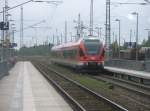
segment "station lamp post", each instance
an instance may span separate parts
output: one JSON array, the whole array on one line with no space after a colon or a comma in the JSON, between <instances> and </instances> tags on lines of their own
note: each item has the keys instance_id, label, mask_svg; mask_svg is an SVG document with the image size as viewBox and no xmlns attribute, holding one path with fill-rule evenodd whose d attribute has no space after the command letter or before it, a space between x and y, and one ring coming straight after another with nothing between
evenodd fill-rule
<instances>
[{"instance_id":1,"label":"station lamp post","mask_svg":"<svg viewBox=\"0 0 150 111\"><path fill-rule=\"evenodd\" d=\"M136 30L136 62L138 59L138 33L139 29L138 31L139 27L139 14L137 12L133 12L132 15L135 15L137 17Z\"/></svg>"},{"instance_id":2,"label":"station lamp post","mask_svg":"<svg viewBox=\"0 0 150 111\"><path fill-rule=\"evenodd\" d=\"M140 3L136 2L131 2L133 3L129 2L131 3L123 2L125 3L121 2L123 3L119 2L111 2L111 0L106 0L106 19L105 34L105 40L107 51L106 49L107 53L107 56L109 60L110 54L110 45L111 31L111 18L110 14L111 16L111 11L110 6L114 4L114 5L118 4L119 5L142 5L142 6L146 5L150 5L150 1L149 0L145 0L145 2L138 2Z\"/></svg>"},{"instance_id":3,"label":"station lamp post","mask_svg":"<svg viewBox=\"0 0 150 111\"><path fill-rule=\"evenodd\" d=\"M120 58L120 44L121 32L120 34L121 30L120 19L116 19L115 21L117 21L119 25L119 31L118 29L119 33L118 31L119 35L119 60Z\"/></svg>"}]
</instances>

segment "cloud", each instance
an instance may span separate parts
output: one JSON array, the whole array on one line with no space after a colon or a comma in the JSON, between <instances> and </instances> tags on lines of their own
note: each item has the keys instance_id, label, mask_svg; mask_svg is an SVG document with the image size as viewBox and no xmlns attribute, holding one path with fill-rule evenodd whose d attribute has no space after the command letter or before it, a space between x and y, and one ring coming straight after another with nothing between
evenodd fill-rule
<instances>
[{"instance_id":1,"label":"cloud","mask_svg":"<svg viewBox=\"0 0 150 111\"><path fill-rule=\"evenodd\" d=\"M132 14L128 14L127 17L129 20L134 20L134 16Z\"/></svg>"},{"instance_id":2,"label":"cloud","mask_svg":"<svg viewBox=\"0 0 150 111\"><path fill-rule=\"evenodd\" d=\"M148 22L150 23L150 18L148 18Z\"/></svg>"}]
</instances>

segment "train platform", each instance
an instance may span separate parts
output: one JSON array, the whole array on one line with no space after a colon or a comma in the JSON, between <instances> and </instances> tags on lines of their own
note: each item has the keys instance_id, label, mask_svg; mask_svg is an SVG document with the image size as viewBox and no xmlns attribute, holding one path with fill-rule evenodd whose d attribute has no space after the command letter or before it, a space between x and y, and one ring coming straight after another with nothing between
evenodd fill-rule
<instances>
[{"instance_id":1,"label":"train platform","mask_svg":"<svg viewBox=\"0 0 150 111\"><path fill-rule=\"evenodd\" d=\"M12 70L11 70L9 75L4 77L0 80L0 111L72 111L72 109L66 101L59 94L48 82L38 70L29 62L18 62Z\"/></svg>"},{"instance_id":2,"label":"train platform","mask_svg":"<svg viewBox=\"0 0 150 111\"><path fill-rule=\"evenodd\" d=\"M113 67L105 66L105 69L112 72L116 73L120 73L126 75L133 76L138 78L149 79L150 81L150 73L142 71L138 71L134 70L126 69L115 67Z\"/></svg>"}]
</instances>

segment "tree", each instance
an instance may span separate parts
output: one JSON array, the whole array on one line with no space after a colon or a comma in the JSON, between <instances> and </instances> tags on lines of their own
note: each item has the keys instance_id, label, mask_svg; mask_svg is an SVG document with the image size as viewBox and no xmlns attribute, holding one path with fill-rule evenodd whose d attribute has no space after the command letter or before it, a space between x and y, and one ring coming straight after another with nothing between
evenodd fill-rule
<instances>
[{"instance_id":1,"label":"tree","mask_svg":"<svg viewBox=\"0 0 150 111\"><path fill-rule=\"evenodd\" d=\"M150 40L149 39L147 40L144 39L142 43L142 46L145 47L150 47Z\"/></svg>"},{"instance_id":2,"label":"tree","mask_svg":"<svg viewBox=\"0 0 150 111\"><path fill-rule=\"evenodd\" d=\"M119 51L119 46L117 40L114 40L116 41L111 44L112 50L112 56L114 57L118 57Z\"/></svg>"}]
</instances>

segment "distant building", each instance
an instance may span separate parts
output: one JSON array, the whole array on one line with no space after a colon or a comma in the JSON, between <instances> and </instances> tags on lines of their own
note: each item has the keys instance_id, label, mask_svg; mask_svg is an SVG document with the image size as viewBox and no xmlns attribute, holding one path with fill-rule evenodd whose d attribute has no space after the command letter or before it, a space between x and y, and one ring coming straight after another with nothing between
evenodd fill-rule
<instances>
[{"instance_id":1,"label":"distant building","mask_svg":"<svg viewBox=\"0 0 150 111\"><path fill-rule=\"evenodd\" d=\"M125 48L135 48L136 46L136 42L125 42L124 45Z\"/></svg>"}]
</instances>

